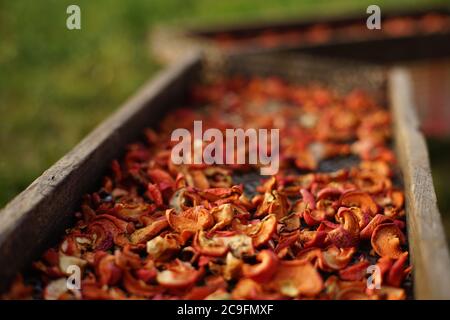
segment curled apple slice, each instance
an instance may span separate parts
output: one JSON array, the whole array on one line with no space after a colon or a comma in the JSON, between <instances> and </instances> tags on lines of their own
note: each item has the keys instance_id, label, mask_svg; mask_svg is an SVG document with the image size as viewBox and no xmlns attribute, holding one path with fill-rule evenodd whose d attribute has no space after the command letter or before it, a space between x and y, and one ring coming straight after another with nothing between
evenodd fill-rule
<instances>
[{"instance_id":1,"label":"curled apple slice","mask_svg":"<svg viewBox=\"0 0 450 320\"><path fill-rule=\"evenodd\" d=\"M336 215L336 220L341 223L342 227L353 235L354 235L359 238L359 231L360 233L359 224L359 220L355 213L351 210L347 210L339 210L337 214Z\"/></svg>"},{"instance_id":2,"label":"curled apple slice","mask_svg":"<svg viewBox=\"0 0 450 320\"><path fill-rule=\"evenodd\" d=\"M279 266L269 285L269 286L285 296L291 297L306 296L314 296L320 292L323 288L323 282L321 276L311 263L295 260L289 261L280 261Z\"/></svg>"},{"instance_id":3,"label":"curled apple slice","mask_svg":"<svg viewBox=\"0 0 450 320\"><path fill-rule=\"evenodd\" d=\"M289 205L286 195L282 194L275 190L264 193L264 198L262 203L258 207L255 213L255 217L261 217L267 214L274 214L278 220L283 217L288 213Z\"/></svg>"},{"instance_id":4,"label":"curled apple slice","mask_svg":"<svg viewBox=\"0 0 450 320\"><path fill-rule=\"evenodd\" d=\"M159 190L163 191L164 190L173 190L175 186L175 182L173 178L171 177L169 173L161 169L148 169L147 173L151 180L158 186Z\"/></svg>"},{"instance_id":5,"label":"curled apple slice","mask_svg":"<svg viewBox=\"0 0 450 320\"><path fill-rule=\"evenodd\" d=\"M180 250L181 247L177 239L171 234L167 234L163 236L158 236L154 238L146 243L146 250L149 255L149 257L155 260L160 261L164 261L169 259Z\"/></svg>"},{"instance_id":6,"label":"curled apple slice","mask_svg":"<svg viewBox=\"0 0 450 320\"><path fill-rule=\"evenodd\" d=\"M315 200L313 195L306 189L302 188L300 191L304 203L306 204L307 208L312 210L316 208Z\"/></svg>"},{"instance_id":7,"label":"curled apple slice","mask_svg":"<svg viewBox=\"0 0 450 320\"><path fill-rule=\"evenodd\" d=\"M367 273L367 268L368 268L370 264L367 260L363 260L363 261L358 262L339 271L339 275L342 280L353 281L362 280L365 276Z\"/></svg>"},{"instance_id":8,"label":"curled apple slice","mask_svg":"<svg viewBox=\"0 0 450 320\"><path fill-rule=\"evenodd\" d=\"M170 207L174 209L176 213L181 213L186 207L186 201L187 203L186 194L186 189L187 188L184 187L177 189L173 194L169 201L169 203Z\"/></svg>"},{"instance_id":9,"label":"curled apple slice","mask_svg":"<svg viewBox=\"0 0 450 320\"><path fill-rule=\"evenodd\" d=\"M214 223L213 217L212 217L207 209L202 206L197 206L188 209L178 214L176 214L174 209L170 209L166 210L166 217L169 224L174 230L180 233L184 231L195 232L201 230L210 228Z\"/></svg>"},{"instance_id":10,"label":"curled apple slice","mask_svg":"<svg viewBox=\"0 0 450 320\"><path fill-rule=\"evenodd\" d=\"M158 272L156 279L160 285L166 288L177 289L184 288L188 287L192 285L197 281L201 274L201 270L197 270L188 263L176 260L174 264L169 266L165 271Z\"/></svg>"},{"instance_id":11,"label":"curled apple slice","mask_svg":"<svg viewBox=\"0 0 450 320\"><path fill-rule=\"evenodd\" d=\"M371 215L367 213L362 211L360 208L356 207L349 207L351 208L344 207L340 207L338 211L337 216L340 217L344 211L349 211L355 216L358 221L358 223L360 230L361 230L367 226L372 219Z\"/></svg>"},{"instance_id":12,"label":"curled apple slice","mask_svg":"<svg viewBox=\"0 0 450 320\"><path fill-rule=\"evenodd\" d=\"M232 295L233 299L242 300L250 300L257 299L262 295L263 291L263 290L260 284L253 280L248 278L244 278L246 279L241 279L236 285L232 292Z\"/></svg>"},{"instance_id":13,"label":"curled apple slice","mask_svg":"<svg viewBox=\"0 0 450 320\"><path fill-rule=\"evenodd\" d=\"M303 218L307 225L310 226L314 226L319 224L326 219L326 212L322 210L312 210L306 209L303 213Z\"/></svg>"},{"instance_id":14,"label":"curled apple slice","mask_svg":"<svg viewBox=\"0 0 450 320\"><path fill-rule=\"evenodd\" d=\"M326 242L335 245L336 247L343 248L349 248L357 246L359 241L359 235L351 232L341 225L337 228L327 233Z\"/></svg>"},{"instance_id":15,"label":"curled apple slice","mask_svg":"<svg viewBox=\"0 0 450 320\"><path fill-rule=\"evenodd\" d=\"M356 250L355 248L339 248L335 246L331 246L322 252L321 256L319 260L319 266L323 271L339 270L345 268L351 260Z\"/></svg>"},{"instance_id":16,"label":"curled apple slice","mask_svg":"<svg viewBox=\"0 0 450 320\"><path fill-rule=\"evenodd\" d=\"M276 271L278 264L278 258L273 251L269 250L263 250L255 257L259 263L255 265L251 265L245 264L243 267L243 275L248 278L250 278L261 283L262 282L266 282L270 280L273 275Z\"/></svg>"},{"instance_id":17,"label":"curled apple slice","mask_svg":"<svg viewBox=\"0 0 450 320\"><path fill-rule=\"evenodd\" d=\"M405 236L395 223L388 223L379 225L375 228L372 234L371 241L372 246L375 252L380 256L384 257L388 257L392 259L399 259L403 252L401 246L401 245L405 243Z\"/></svg>"},{"instance_id":18,"label":"curled apple slice","mask_svg":"<svg viewBox=\"0 0 450 320\"><path fill-rule=\"evenodd\" d=\"M234 256L238 258L241 258L245 256L254 256L254 248L253 241L251 237L244 234L232 234L234 235L222 236L221 239L226 245Z\"/></svg>"},{"instance_id":19,"label":"curled apple slice","mask_svg":"<svg viewBox=\"0 0 450 320\"><path fill-rule=\"evenodd\" d=\"M138 221L141 216L146 215L152 212L155 208L154 206L149 204L143 203L130 204L116 203L111 213L120 219L127 221L131 221L135 222Z\"/></svg>"},{"instance_id":20,"label":"curled apple slice","mask_svg":"<svg viewBox=\"0 0 450 320\"><path fill-rule=\"evenodd\" d=\"M211 210L211 214L214 218L215 224L211 230L211 231L220 230L231 224L232 221L235 214L240 212L244 210L242 210L233 205L229 203L227 203L216 207Z\"/></svg>"},{"instance_id":21,"label":"curled apple slice","mask_svg":"<svg viewBox=\"0 0 450 320\"><path fill-rule=\"evenodd\" d=\"M361 230L360 234L360 238L363 239L370 239L372 236L372 234L376 227L381 224L386 223L392 223L392 219L383 215L377 213L365 228Z\"/></svg>"},{"instance_id":22,"label":"curled apple slice","mask_svg":"<svg viewBox=\"0 0 450 320\"><path fill-rule=\"evenodd\" d=\"M368 213L373 217L378 211L378 207L377 205L370 195L364 192L358 191L349 191L341 195L340 202L341 206L350 207L359 207L364 212Z\"/></svg>"},{"instance_id":23,"label":"curled apple slice","mask_svg":"<svg viewBox=\"0 0 450 320\"><path fill-rule=\"evenodd\" d=\"M297 254L296 259L297 260L305 262L309 262L313 264L314 265L316 265L316 263L321 257L321 249L317 248L309 248L302 250Z\"/></svg>"},{"instance_id":24,"label":"curled apple slice","mask_svg":"<svg viewBox=\"0 0 450 320\"><path fill-rule=\"evenodd\" d=\"M154 286L147 284L142 280L134 277L130 270L125 270L123 277L123 285L126 290L130 293L139 297L150 298L163 291L161 287Z\"/></svg>"},{"instance_id":25,"label":"curled apple slice","mask_svg":"<svg viewBox=\"0 0 450 320\"><path fill-rule=\"evenodd\" d=\"M153 201L157 208L158 207L162 206L164 202L163 197L160 190L159 190L157 185L149 183L147 187L147 191L146 194L149 199Z\"/></svg>"},{"instance_id":26,"label":"curled apple slice","mask_svg":"<svg viewBox=\"0 0 450 320\"><path fill-rule=\"evenodd\" d=\"M93 246L94 250L106 250L110 248L113 244L121 245L125 245L128 240L124 239L124 234L130 233L134 231L134 227L132 223L127 222L117 218L111 215L106 214L102 214L95 217L92 222L88 226L87 230L91 239L95 239Z\"/></svg>"},{"instance_id":27,"label":"curled apple slice","mask_svg":"<svg viewBox=\"0 0 450 320\"><path fill-rule=\"evenodd\" d=\"M283 232L289 232L294 231L300 229L301 223L300 219L299 214L293 213L279 220L279 221L282 225L280 230L278 231Z\"/></svg>"},{"instance_id":28,"label":"curled apple slice","mask_svg":"<svg viewBox=\"0 0 450 320\"><path fill-rule=\"evenodd\" d=\"M369 299L368 293L364 291L366 291L367 285L365 281L346 281L340 280L336 275L330 275L325 282L325 294L328 298L333 299L341 300L356 299Z\"/></svg>"},{"instance_id":29,"label":"curled apple slice","mask_svg":"<svg viewBox=\"0 0 450 320\"><path fill-rule=\"evenodd\" d=\"M363 191L372 194L376 194L381 192L391 187L391 183L389 179L382 175L372 172L364 171L359 173L355 179L358 187Z\"/></svg>"},{"instance_id":30,"label":"curled apple slice","mask_svg":"<svg viewBox=\"0 0 450 320\"><path fill-rule=\"evenodd\" d=\"M228 281L232 280L233 279L239 279L241 275L243 266L244 264L242 260L238 258L237 258L230 252L228 252L228 253L225 260L225 265L222 269L223 278Z\"/></svg>"},{"instance_id":31,"label":"curled apple slice","mask_svg":"<svg viewBox=\"0 0 450 320\"><path fill-rule=\"evenodd\" d=\"M219 200L230 199L228 200L238 199L243 192L243 190L242 186L236 185L229 188L222 187L203 189L205 190L199 190L199 194L205 199L209 201L214 202Z\"/></svg>"},{"instance_id":32,"label":"curled apple slice","mask_svg":"<svg viewBox=\"0 0 450 320\"><path fill-rule=\"evenodd\" d=\"M280 258L284 257L289 251L291 246L295 244L299 239L299 231L297 230L289 234L282 234L278 240L278 243L274 250L274 251L278 256Z\"/></svg>"},{"instance_id":33,"label":"curled apple slice","mask_svg":"<svg viewBox=\"0 0 450 320\"><path fill-rule=\"evenodd\" d=\"M100 285L113 285L117 284L120 280L122 276L122 271L115 263L115 256L104 253L97 252L97 256L99 254L102 256L97 259L96 268L95 268L97 276L99 277L99 281Z\"/></svg>"},{"instance_id":34,"label":"curled apple slice","mask_svg":"<svg viewBox=\"0 0 450 320\"><path fill-rule=\"evenodd\" d=\"M193 242L193 246L197 251L199 253L203 255L218 257L223 256L227 253L228 247L221 237L213 237L209 239L204 231L198 231L195 236Z\"/></svg>"},{"instance_id":35,"label":"curled apple slice","mask_svg":"<svg viewBox=\"0 0 450 320\"><path fill-rule=\"evenodd\" d=\"M149 240L154 238L156 236L163 230L169 226L167 219L164 216L159 219L154 221L145 227L137 230L131 234L130 239L131 243L134 244L138 244L143 243Z\"/></svg>"},{"instance_id":36,"label":"curled apple slice","mask_svg":"<svg viewBox=\"0 0 450 320\"><path fill-rule=\"evenodd\" d=\"M405 265L407 261L408 257L408 253L407 251L402 253L400 257L395 261L389 271L387 278L387 282L390 286L399 287L406 276L407 275L405 272L406 267Z\"/></svg>"},{"instance_id":37,"label":"curled apple slice","mask_svg":"<svg viewBox=\"0 0 450 320\"><path fill-rule=\"evenodd\" d=\"M72 274L68 271L71 265L72 266L77 266L82 270L84 270L84 268L88 262L85 260L74 256L70 256L63 254L60 251L59 256L59 268L61 272L67 275L68 275Z\"/></svg>"},{"instance_id":38,"label":"curled apple slice","mask_svg":"<svg viewBox=\"0 0 450 320\"><path fill-rule=\"evenodd\" d=\"M317 194L317 199L320 200L325 200L323 199L331 200L335 200L339 199L342 194L342 190L336 188L330 187L326 187L328 188L321 189Z\"/></svg>"},{"instance_id":39,"label":"curled apple slice","mask_svg":"<svg viewBox=\"0 0 450 320\"><path fill-rule=\"evenodd\" d=\"M257 233L252 236L253 244L255 248L257 248L267 243L272 237L276 231L277 223L277 219L275 215L274 214L270 214L267 216L262 220L261 219L260 227Z\"/></svg>"},{"instance_id":40,"label":"curled apple slice","mask_svg":"<svg viewBox=\"0 0 450 320\"><path fill-rule=\"evenodd\" d=\"M59 279L49 282L45 288L43 294L45 300L56 300L60 299L69 291L66 278L59 278Z\"/></svg>"}]
</instances>

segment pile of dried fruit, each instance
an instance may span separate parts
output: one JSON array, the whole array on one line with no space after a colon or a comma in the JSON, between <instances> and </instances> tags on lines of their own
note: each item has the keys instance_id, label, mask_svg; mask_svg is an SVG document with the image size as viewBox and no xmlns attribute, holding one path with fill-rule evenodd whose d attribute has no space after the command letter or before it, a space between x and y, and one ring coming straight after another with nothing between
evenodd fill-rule
<instances>
[{"instance_id":1,"label":"pile of dried fruit","mask_svg":"<svg viewBox=\"0 0 450 320\"><path fill-rule=\"evenodd\" d=\"M449 32L450 28L450 15L442 13L430 13L422 15L411 16L387 17L383 19L382 29L375 31L367 28L365 19L356 22L340 23L319 23L308 26L294 26L289 28L285 27L277 29L272 27L261 31L248 31L242 34L225 32L208 36L223 49L245 46L260 47L269 47L286 46L304 44L318 44L340 39L351 40L363 39L408 37L416 35L422 35L435 34Z\"/></svg>"},{"instance_id":2,"label":"pile of dried fruit","mask_svg":"<svg viewBox=\"0 0 450 320\"><path fill-rule=\"evenodd\" d=\"M391 122L389 113L363 92L354 91L343 97L322 87L287 84L276 78L246 80L238 77L199 86L193 89L192 105L199 108L183 108L170 113L161 124L158 131L145 130L146 141L132 144L121 161L113 161L110 175L106 176L99 191L85 196L75 226L68 231L59 245L46 251L41 260L33 264L43 284L43 291L37 292L18 277L4 298L25 298L31 296L48 299L112 299L135 298L158 299L285 299L289 298L342 299L405 299L404 280L410 273L405 233L404 195L393 183L394 156L389 147ZM233 180L255 171L255 165L174 165L170 159L171 148L170 133L177 128L192 128L193 120L200 120L208 128L280 128L281 169L276 176L261 178L253 194ZM356 165L329 172L319 172L321 160L351 156L360 158ZM82 269L81 290L68 290L66 283L69 267L74 265ZM367 269L377 271L371 276ZM370 284L382 284L376 287L366 285Z\"/></svg>"}]
</instances>

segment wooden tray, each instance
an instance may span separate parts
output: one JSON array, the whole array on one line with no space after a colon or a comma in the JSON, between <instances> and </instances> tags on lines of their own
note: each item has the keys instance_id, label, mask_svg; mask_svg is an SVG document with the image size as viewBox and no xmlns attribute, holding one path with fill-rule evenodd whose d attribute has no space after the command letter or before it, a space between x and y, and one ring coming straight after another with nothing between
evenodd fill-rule
<instances>
[{"instance_id":1,"label":"wooden tray","mask_svg":"<svg viewBox=\"0 0 450 320\"><path fill-rule=\"evenodd\" d=\"M194 53L160 74L147 84L115 113L101 124L77 146L37 179L24 191L9 203L0 213L0 286L4 290L16 273L23 270L47 248L56 242L64 231L71 223L72 214L80 204L82 195L96 189L111 160L121 155L127 143L138 139L144 127L155 125L164 114L183 100L191 84L204 76L214 76L220 73L244 73L256 75L277 74L298 82L318 81L335 87L339 90L347 90L353 86L363 87L381 99L387 99L393 112L395 134L394 138L405 189L409 242L414 273L415 299L450 299L450 278L446 275L450 267L450 262L433 186L425 141L419 130L413 107L410 79L406 71L398 69L387 72L383 69L355 64L338 63L307 58L290 60L286 59L266 58L259 61L254 57L229 58L218 71L202 68L202 58L199 53Z\"/></svg>"},{"instance_id":2,"label":"wooden tray","mask_svg":"<svg viewBox=\"0 0 450 320\"><path fill-rule=\"evenodd\" d=\"M421 17L429 13L440 14L450 17L450 9L446 7L437 7L428 9L406 9L384 12L382 7L382 30L365 30L368 15L364 12L342 16L332 16L308 17L301 19L297 19L212 26L192 28L188 30L164 27L156 28L153 33L151 46L155 56L165 63L174 61L193 47L200 48L206 52L208 60L215 60L218 55L224 55L240 53L297 52L325 57L350 57L355 60L380 63L393 63L438 58L450 57L450 31L423 33L398 34L389 36L383 32L383 21L388 18L408 17L413 18ZM297 30L304 32L312 28L325 25L331 29L331 36L323 41L311 42L306 41L274 44L267 46L259 46L249 40L245 40L247 36L269 32L273 35L289 30ZM221 35L243 39L238 45L228 46L221 46L215 39ZM342 32L338 35L334 30L353 25L357 25L366 32L356 36L352 36L347 32Z\"/></svg>"}]
</instances>

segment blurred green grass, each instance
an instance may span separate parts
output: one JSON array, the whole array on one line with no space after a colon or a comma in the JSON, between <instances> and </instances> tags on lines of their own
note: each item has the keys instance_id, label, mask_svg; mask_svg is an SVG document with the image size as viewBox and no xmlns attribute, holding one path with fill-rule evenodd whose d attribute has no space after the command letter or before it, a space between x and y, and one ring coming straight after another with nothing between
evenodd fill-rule
<instances>
[{"instance_id":1,"label":"blurred green grass","mask_svg":"<svg viewBox=\"0 0 450 320\"><path fill-rule=\"evenodd\" d=\"M442 221L446 232L448 244L450 248L450 183L449 185L450 177L450 139L443 139L429 138L427 142L429 150L431 167L432 167L432 173L439 207L442 217Z\"/></svg>"},{"instance_id":2,"label":"blurred green grass","mask_svg":"<svg viewBox=\"0 0 450 320\"><path fill-rule=\"evenodd\" d=\"M289 17L338 14L352 11L364 13L371 0L346 0L338 1L306 0L238 0L217 1L203 0L133 0L127 1L107 0L44 0L34 1L18 0L14 1L0 0L0 207L21 191L47 168L85 136L90 130L110 113L160 67L149 54L147 37L151 27L159 23L182 25L203 24ZM82 14L82 30L70 31L65 28L66 9L69 4L79 4ZM388 1L376 1L384 11L394 7L404 8L443 3L447 1L408 0Z\"/></svg>"}]
</instances>

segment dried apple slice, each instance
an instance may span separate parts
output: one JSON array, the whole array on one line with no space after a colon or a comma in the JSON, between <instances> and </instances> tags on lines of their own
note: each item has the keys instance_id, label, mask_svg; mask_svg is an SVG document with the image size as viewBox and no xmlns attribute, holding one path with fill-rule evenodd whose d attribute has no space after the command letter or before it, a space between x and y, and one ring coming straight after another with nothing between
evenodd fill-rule
<instances>
[{"instance_id":1,"label":"dried apple slice","mask_svg":"<svg viewBox=\"0 0 450 320\"><path fill-rule=\"evenodd\" d=\"M204 255L218 257L223 256L228 252L228 247L221 237L213 237L209 239L204 231L198 231L195 236L193 242L193 246L200 254Z\"/></svg>"},{"instance_id":2,"label":"dried apple slice","mask_svg":"<svg viewBox=\"0 0 450 320\"><path fill-rule=\"evenodd\" d=\"M157 185L149 183L147 187L147 191L146 194L149 199L153 201L157 208L158 207L162 206L164 202L162 194Z\"/></svg>"},{"instance_id":3,"label":"dried apple slice","mask_svg":"<svg viewBox=\"0 0 450 320\"><path fill-rule=\"evenodd\" d=\"M168 189L171 190L175 187L175 182L168 172L165 171L160 169L149 169L147 172L148 175L153 182L158 185L159 190L163 191Z\"/></svg>"},{"instance_id":4,"label":"dried apple slice","mask_svg":"<svg viewBox=\"0 0 450 320\"><path fill-rule=\"evenodd\" d=\"M142 279L137 279L133 276L129 270L125 270L123 277L123 287L130 293L139 297L149 298L153 297L157 294L162 292L164 288L150 285L145 283Z\"/></svg>"},{"instance_id":5,"label":"dried apple slice","mask_svg":"<svg viewBox=\"0 0 450 320\"><path fill-rule=\"evenodd\" d=\"M233 299L242 300L248 300L257 299L262 295L263 291L263 290L260 284L253 280L248 278L244 279L241 279L236 285L232 292L232 297Z\"/></svg>"},{"instance_id":6,"label":"dried apple slice","mask_svg":"<svg viewBox=\"0 0 450 320\"><path fill-rule=\"evenodd\" d=\"M291 246L295 244L298 241L299 237L299 231L297 230L291 233L281 235L275 248L274 251L278 256L280 258L282 258L288 254Z\"/></svg>"},{"instance_id":7,"label":"dried apple slice","mask_svg":"<svg viewBox=\"0 0 450 320\"><path fill-rule=\"evenodd\" d=\"M353 235L354 235L359 238L359 231L360 233L359 224L359 220L358 218L353 211L349 209L350 210L339 210L335 217L338 222L340 222L343 228L348 231Z\"/></svg>"},{"instance_id":8,"label":"dried apple slice","mask_svg":"<svg viewBox=\"0 0 450 320\"><path fill-rule=\"evenodd\" d=\"M100 255L96 260L96 266L95 270L98 277L100 285L113 285L117 284L120 280L122 276L122 271L115 263L115 257L106 253L102 252L97 252L97 256Z\"/></svg>"},{"instance_id":9,"label":"dried apple slice","mask_svg":"<svg viewBox=\"0 0 450 320\"><path fill-rule=\"evenodd\" d=\"M211 230L211 231L220 230L231 224L232 221L235 213L238 210L231 204L228 203L221 205L212 209L211 214L214 218L215 224Z\"/></svg>"},{"instance_id":10,"label":"dried apple slice","mask_svg":"<svg viewBox=\"0 0 450 320\"><path fill-rule=\"evenodd\" d=\"M356 250L355 248L339 248L335 246L331 246L322 252L321 256L319 260L319 266L322 270L326 271L339 270L345 268L351 260Z\"/></svg>"},{"instance_id":11,"label":"dried apple slice","mask_svg":"<svg viewBox=\"0 0 450 320\"><path fill-rule=\"evenodd\" d=\"M278 264L278 258L274 252L270 250L263 250L255 257L259 263L255 265L251 265L245 264L243 267L243 275L248 278L250 278L260 283L269 281L276 271Z\"/></svg>"},{"instance_id":12,"label":"dried apple slice","mask_svg":"<svg viewBox=\"0 0 450 320\"><path fill-rule=\"evenodd\" d=\"M402 253L400 257L395 261L390 269L388 274L387 277L387 282L390 286L399 287L406 276L405 270L406 268L405 264L406 264L408 257L408 253L407 251L403 253Z\"/></svg>"},{"instance_id":13,"label":"dried apple slice","mask_svg":"<svg viewBox=\"0 0 450 320\"><path fill-rule=\"evenodd\" d=\"M326 242L335 245L336 247L343 248L349 248L357 246L359 241L359 235L351 232L341 225L337 228L327 233Z\"/></svg>"},{"instance_id":14,"label":"dried apple slice","mask_svg":"<svg viewBox=\"0 0 450 320\"><path fill-rule=\"evenodd\" d=\"M344 207L340 207L337 213L337 217L341 216L343 211L349 211L356 217L358 221L359 229L361 230L367 226L372 219L371 215L367 213L362 211L360 208L356 207L349 207L351 208Z\"/></svg>"},{"instance_id":15,"label":"dried apple slice","mask_svg":"<svg viewBox=\"0 0 450 320\"><path fill-rule=\"evenodd\" d=\"M242 260L238 258L237 258L230 252L228 252L228 253L225 260L225 265L222 270L223 278L228 281L232 280L233 279L239 279L241 275L243 266L244 264Z\"/></svg>"},{"instance_id":16,"label":"dried apple slice","mask_svg":"<svg viewBox=\"0 0 450 320\"><path fill-rule=\"evenodd\" d=\"M188 263L177 260L165 270L158 273L156 279L160 285L166 288L176 289L185 288L190 286L194 284L202 274L202 270L197 270Z\"/></svg>"},{"instance_id":17,"label":"dried apple slice","mask_svg":"<svg viewBox=\"0 0 450 320\"><path fill-rule=\"evenodd\" d=\"M325 246L327 237L327 232L323 231L302 230L299 235L298 239L304 249L312 247L316 247L321 248Z\"/></svg>"},{"instance_id":18,"label":"dried apple slice","mask_svg":"<svg viewBox=\"0 0 450 320\"><path fill-rule=\"evenodd\" d=\"M257 233L254 235L252 237L254 247L257 248L267 243L272 237L276 231L277 223L277 219L275 215L274 214L270 214L267 216L262 220L261 219L260 227Z\"/></svg>"},{"instance_id":19,"label":"dried apple slice","mask_svg":"<svg viewBox=\"0 0 450 320\"><path fill-rule=\"evenodd\" d=\"M282 294L289 297L294 297L303 296L312 297L318 294L323 288L323 282L321 276L311 263L295 260L290 261L280 261L279 266L276 272L268 286L271 288L276 290Z\"/></svg>"},{"instance_id":20,"label":"dried apple slice","mask_svg":"<svg viewBox=\"0 0 450 320\"><path fill-rule=\"evenodd\" d=\"M219 200L223 200L227 199L231 201L234 199L238 199L243 192L243 190L242 186L236 185L229 188L219 188L221 187L215 188L211 188L200 190L199 189L199 194L205 199L209 201L214 202Z\"/></svg>"},{"instance_id":21,"label":"dried apple slice","mask_svg":"<svg viewBox=\"0 0 450 320\"><path fill-rule=\"evenodd\" d=\"M154 206L149 204L143 203L135 203L131 204L125 203L117 203L111 211L117 217L126 221L130 221L137 222L141 216L146 215L152 212L155 208Z\"/></svg>"},{"instance_id":22,"label":"dried apple slice","mask_svg":"<svg viewBox=\"0 0 450 320\"><path fill-rule=\"evenodd\" d=\"M57 300L59 299L69 291L68 289L67 282L66 278L59 278L61 279L54 280L48 283L44 290L43 295L44 299L47 300Z\"/></svg>"},{"instance_id":23,"label":"dried apple slice","mask_svg":"<svg viewBox=\"0 0 450 320\"><path fill-rule=\"evenodd\" d=\"M234 234L230 235L221 237L221 239L227 246L230 250L233 255L238 258L241 258L245 256L254 256L254 248L253 241L251 237L244 234Z\"/></svg>"},{"instance_id":24,"label":"dried apple slice","mask_svg":"<svg viewBox=\"0 0 450 320\"><path fill-rule=\"evenodd\" d=\"M299 229L301 225L299 214L295 213L293 213L280 219L279 222L281 223L281 227L279 231L280 232L291 232Z\"/></svg>"},{"instance_id":25,"label":"dried apple slice","mask_svg":"<svg viewBox=\"0 0 450 320\"><path fill-rule=\"evenodd\" d=\"M321 210L310 210L308 209L303 212L303 218L307 225L310 226L314 226L319 224L326 219L326 215L325 211Z\"/></svg>"},{"instance_id":26,"label":"dried apple slice","mask_svg":"<svg viewBox=\"0 0 450 320\"><path fill-rule=\"evenodd\" d=\"M176 238L171 234L167 234L163 236L158 236L147 242L146 247L147 252L151 258L157 261L164 261L169 259L173 257L181 248L180 244Z\"/></svg>"},{"instance_id":27,"label":"dried apple slice","mask_svg":"<svg viewBox=\"0 0 450 320\"><path fill-rule=\"evenodd\" d=\"M174 209L177 214L181 213L186 207L186 201L187 203L186 196L186 189L187 188L184 187L177 189L173 194L169 201L170 207Z\"/></svg>"},{"instance_id":28,"label":"dried apple slice","mask_svg":"<svg viewBox=\"0 0 450 320\"><path fill-rule=\"evenodd\" d=\"M302 250L297 254L296 259L297 260L305 262L309 262L313 264L314 265L316 265L316 263L321 257L321 249L317 248L309 248Z\"/></svg>"},{"instance_id":29,"label":"dried apple slice","mask_svg":"<svg viewBox=\"0 0 450 320\"><path fill-rule=\"evenodd\" d=\"M375 228L372 234L371 241L372 246L374 250L379 256L392 258L393 259L398 259L403 253L401 246L406 242L405 236L395 223L388 223L379 225Z\"/></svg>"},{"instance_id":30,"label":"dried apple slice","mask_svg":"<svg viewBox=\"0 0 450 320\"><path fill-rule=\"evenodd\" d=\"M59 256L59 268L61 272L67 275L70 275L70 272L68 272L70 266L77 266L82 270L83 270L87 263L87 261L83 259L74 256L70 256L63 254L60 251Z\"/></svg>"},{"instance_id":31,"label":"dried apple slice","mask_svg":"<svg viewBox=\"0 0 450 320\"><path fill-rule=\"evenodd\" d=\"M103 215L96 216L93 220L88 226L88 233L92 239L96 239L93 245L94 250L106 250L110 248L114 243L120 245L124 245L127 240L122 238L123 235L134 231L134 227L132 223L127 222L110 215L106 214L101 214Z\"/></svg>"},{"instance_id":32,"label":"dried apple slice","mask_svg":"<svg viewBox=\"0 0 450 320\"><path fill-rule=\"evenodd\" d=\"M316 208L315 200L313 195L306 189L302 188L300 191L303 201L307 205L307 209L311 209L312 210Z\"/></svg>"},{"instance_id":33,"label":"dried apple slice","mask_svg":"<svg viewBox=\"0 0 450 320\"><path fill-rule=\"evenodd\" d=\"M370 264L367 260L363 260L363 261L358 262L339 271L339 275L342 280L353 281L362 280L365 276L367 273L367 268L368 268Z\"/></svg>"},{"instance_id":34,"label":"dried apple slice","mask_svg":"<svg viewBox=\"0 0 450 320\"><path fill-rule=\"evenodd\" d=\"M317 193L317 199L320 200L325 200L323 199L332 200L338 200L342 194L343 193L341 189L331 187L327 187L322 189Z\"/></svg>"},{"instance_id":35,"label":"dried apple slice","mask_svg":"<svg viewBox=\"0 0 450 320\"><path fill-rule=\"evenodd\" d=\"M373 232L378 225L385 223L390 223L394 222L390 218L380 214L377 214L369 223L365 228L361 230L360 234L360 238L363 239L370 239L372 236Z\"/></svg>"},{"instance_id":36,"label":"dried apple slice","mask_svg":"<svg viewBox=\"0 0 450 320\"><path fill-rule=\"evenodd\" d=\"M283 217L288 213L289 205L288 201L286 196L275 190L264 193L264 198L262 203L258 207L255 213L254 217L261 217L267 214L274 214L278 220Z\"/></svg>"},{"instance_id":37,"label":"dried apple slice","mask_svg":"<svg viewBox=\"0 0 450 320\"><path fill-rule=\"evenodd\" d=\"M169 224L174 230L180 233L184 231L195 232L201 230L210 228L214 223L213 217L212 217L207 209L202 206L197 206L188 209L178 214L176 214L174 209L170 209L166 210L166 217Z\"/></svg>"},{"instance_id":38,"label":"dried apple slice","mask_svg":"<svg viewBox=\"0 0 450 320\"><path fill-rule=\"evenodd\" d=\"M155 221L154 221L147 226L143 228L141 228L132 233L130 237L130 240L132 244L138 244L146 242L152 239L156 236L163 230L169 226L169 224L165 216L164 216L159 219Z\"/></svg>"},{"instance_id":39,"label":"dried apple slice","mask_svg":"<svg viewBox=\"0 0 450 320\"><path fill-rule=\"evenodd\" d=\"M370 195L364 192L358 191L349 191L341 195L340 202L341 206L352 207L359 207L364 212L369 213L373 217L378 211L378 207L377 205Z\"/></svg>"}]
</instances>

